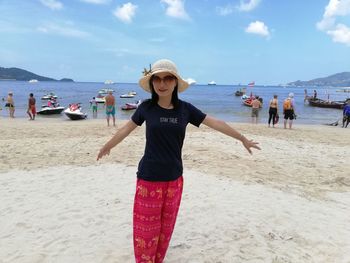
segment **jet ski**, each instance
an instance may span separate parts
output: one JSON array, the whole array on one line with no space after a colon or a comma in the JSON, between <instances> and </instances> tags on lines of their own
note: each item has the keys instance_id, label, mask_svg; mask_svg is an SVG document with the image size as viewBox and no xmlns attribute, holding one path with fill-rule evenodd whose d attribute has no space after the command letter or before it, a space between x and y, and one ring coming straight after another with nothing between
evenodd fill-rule
<instances>
[{"instance_id":1,"label":"jet ski","mask_svg":"<svg viewBox=\"0 0 350 263\"><path fill-rule=\"evenodd\" d=\"M120 108L123 110L133 110L137 108L141 103L141 100L139 100L134 103L127 103L123 106Z\"/></svg>"},{"instance_id":2,"label":"jet ski","mask_svg":"<svg viewBox=\"0 0 350 263\"><path fill-rule=\"evenodd\" d=\"M41 109L38 112L37 110L37 114L42 115L46 115L61 114L61 113L64 109L64 107L57 106L53 106L43 105Z\"/></svg>"},{"instance_id":3,"label":"jet ski","mask_svg":"<svg viewBox=\"0 0 350 263\"><path fill-rule=\"evenodd\" d=\"M80 103L73 103L75 104L70 104L68 108L64 110L64 112L69 119L74 120L80 120L85 119L87 118L87 114L83 112L82 113L82 109Z\"/></svg>"}]
</instances>

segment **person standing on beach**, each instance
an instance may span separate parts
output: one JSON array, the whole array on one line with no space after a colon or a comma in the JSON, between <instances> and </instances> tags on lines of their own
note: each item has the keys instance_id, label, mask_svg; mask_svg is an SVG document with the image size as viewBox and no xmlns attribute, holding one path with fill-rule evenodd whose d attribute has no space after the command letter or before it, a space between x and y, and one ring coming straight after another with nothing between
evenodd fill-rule
<instances>
[{"instance_id":1,"label":"person standing on beach","mask_svg":"<svg viewBox=\"0 0 350 263\"><path fill-rule=\"evenodd\" d=\"M115 124L115 96L114 98L113 93L110 89L110 91L108 91L108 95L105 98L106 111L107 125L110 126L110 118L112 115L113 121L113 126L117 126Z\"/></svg>"},{"instance_id":2,"label":"person standing on beach","mask_svg":"<svg viewBox=\"0 0 350 263\"><path fill-rule=\"evenodd\" d=\"M273 99L270 100L269 108L269 112L268 127L270 127L271 120L272 120L273 128L275 127L276 117L278 113L278 102L277 95L275 95L274 94Z\"/></svg>"},{"instance_id":3,"label":"person standing on beach","mask_svg":"<svg viewBox=\"0 0 350 263\"><path fill-rule=\"evenodd\" d=\"M155 62L139 81L139 86L151 94L151 98L141 103L131 118L98 152L97 161L105 155L109 155L111 150L130 134L134 130L145 122L146 126L146 144L144 154L138 165L136 189L133 213L133 234L135 259L137 263L144 262L153 262L160 263L164 260L174 228L181 200L183 185L183 177L182 148L188 123L198 127L203 124L235 139L239 140L250 154L252 154L252 148L259 149L258 143L248 139L225 122L206 115L193 105L178 98L178 93L186 90L189 84L181 78L174 63L166 58Z\"/></svg>"},{"instance_id":4,"label":"person standing on beach","mask_svg":"<svg viewBox=\"0 0 350 263\"><path fill-rule=\"evenodd\" d=\"M92 109L93 114L93 118L96 118L97 116L98 104L95 97L93 97L91 101L90 99L90 105Z\"/></svg>"},{"instance_id":5,"label":"person standing on beach","mask_svg":"<svg viewBox=\"0 0 350 263\"><path fill-rule=\"evenodd\" d=\"M284 123L284 130L285 128L286 130L288 118L289 120L289 129L293 129L292 128L293 121L295 117L295 110L294 95L293 93L289 93L289 96L284 100L283 105Z\"/></svg>"},{"instance_id":6,"label":"person standing on beach","mask_svg":"<svg viewBox=\"0 0 350 263\"><path fill-rule=\"evenodd\" d=\"M343 110L343 117L342 126L343 128L347 128L348 125L350 121L350 100L349 98L346 102L346 104Z\"/></svg>"},{"instance_id":7,"label":"person standing on beach","mask_svg":"<svg viewBox=\"0 0 350 263\"><path fill-rule=\"evenodd\" d=\"M33 93L31 93L29 94L28 105L27 114L29 115L30 119L31 120L35 120L36 112L36 99L34 97Z\"/></svg>"},{"instance_id":8,"label":"person standing on beach","mask_svg":"<svg viewBox=\"0 0 350 263\"><path fill-rule=\"evenodd\" d=\"M304 102L308 100L308 98L307 89L304 89Z\"/></svg>"},{"instance_id":9,"label":"person standing on beach","mask_svg":"<svg viewBox=\"0 0 350 263\"><path fill-rule=\"evenodd\" d=\"M258 124L259 110L262 106L260 99L259 101L259 96L257 96L253 99L252 104L252 113L251 111L252 123Z\"/></svg>"},{"instance_id":10,"label":"person standing on beach","mask_svg":"<svg viewBox=\"0 0 350 263\"><path fill-rule=\"evenodd\" d=\"M11 92L8 92L8 98L7 96L5 107L7 107L9 110L9 114L10 118L14 118L15 108L15 106L13 96L13 92L9 91Z\"/></svg>"}]
</instances>

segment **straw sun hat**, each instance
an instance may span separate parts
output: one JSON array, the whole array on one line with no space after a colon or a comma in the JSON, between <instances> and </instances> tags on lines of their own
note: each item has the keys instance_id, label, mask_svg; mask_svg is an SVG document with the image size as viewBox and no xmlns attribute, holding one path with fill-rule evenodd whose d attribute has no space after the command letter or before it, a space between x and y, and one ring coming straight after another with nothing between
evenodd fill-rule
<instances>
[{"instance_id":1,"label":"straw sun hat","mask_svg":"<svg viewBox=\"0 0 350 263\"><path fill-rule=\"evenodd\" d=\"M145 73L143 77L139 80L139 84L142 88L148 92L151 92L150 84L150 80L153 75L158 73L167 72L173 75L177 78L178 82L178 92L182 92L188 88L189 84L184 80L181 77L178 73L175 63L167 59L163 59L156 61L152 66L150 70L150 71L145 70Z\"/></svg>"}]
</instances>

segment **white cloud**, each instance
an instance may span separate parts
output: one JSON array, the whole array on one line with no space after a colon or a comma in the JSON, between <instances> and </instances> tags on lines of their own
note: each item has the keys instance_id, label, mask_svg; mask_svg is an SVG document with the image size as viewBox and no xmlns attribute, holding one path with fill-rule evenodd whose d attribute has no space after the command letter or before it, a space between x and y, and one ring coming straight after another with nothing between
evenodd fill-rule
<instances>
[{"instance_id":1,"label":"white cloud","mask_svg":"<svg viewBox=\"0 0 350 263\"><path fill-rule=\"evenodd\" d=\"M328 4L325 9L324 17L343 16L344 16L350 13L350 0L330 0Z\"/></svg>"},{"instance_id":2,"label":"white cloud","mask_svg":"<svg viewBox=\"0 0 350 263\"><path fill-rule=\"evenodd\" d=\"M235 8L230 5L228 5L224 7L216 7L216 9L219 14L219 15L224 16L228 15L232 13L233 13L234 9Z\"/></svg>"},{"instance_id":3,"label":"white cloud","mask_svg":"<svg viewBox=\"0 0 350 263\"><path fill-rule=\"evenodd\" d=\"M47 34L52 34L70 37L83 38L88 37L90 34L86 32L77 29L71 28L73 27L62 26L54 24L50 24L42 26L41 26L37 28L38 31Z\"/></svg>"},{"instance_id":4,"label":"white cloud","mask_svg":"<svg viewBox=\"0 0 350 263\"><path fill-rule=\"evenodd\" d=\"M56 0L40 0L41 3L47 7L48 7L53 10L59 10L63 8L63 4L60 2Z\"/></svg>"},{"instance_id":5,"label":"white cloud","mask_svg":"<svg viewBox=\"0 0 350 263\"><path fill-rule=\"evenodd\" d=\"M189 18L189 17L185 10L183 1L181 0L161 0L161 2L167 4L168 6L166 10L166 14L169 16L182 19L188 20Z\"/></svg>"},{"instance_id":6,"label":"white cloud","mask_svg":"<svg viewBox=\"0 0 350 263\"><path fill-rule=\"evenodd\" d=\"M316 27L320 30L325 32L332 37L332 41L345 44L350 45L350 33L349 27L343 24L337 24L335 19L339 16L346 16L350 14L350 0L329 0L329 2L325 9L322 20L316 23Z\"/></svg>"},{"instance_id":7,"label":"white cloud","mask_svg":"<svg viewBox=\"0 0 350 263\"><path fill-rule=\"evenodd\" d=\"M239 11L247 12L251 11L257 7L261 1L262 0L240 0L240 5L237 7Z\"/></svg>"},{"instance_id":8,"label":"white cloud","mask_svg":"<svg viewBox=\"0 0 350 263\"><path fill-rule=\"evenodd\" d=\"M106 4L110 2L110 0L79 0L82 2L94 4Z\"/></svg>"},{"instance_id":9,"label":"white cloud","mask_svg":"<svg viewBox=\"0 0 350 263\"><path fill-rule=\"evenodd\" d=\"M133 5L133 4L129 2L125 4L124 3L121 7L117 7L117 8L113 13L118 19L125 23L131 23L136 11L137 7L137 5Z\"/></svg>"},{"instance_id":10,"label":"white cloud","mask_svg":"<svg viewBox=\"0 0 350 263\"><path fill-rule=\"evenodd\" d=\"M317 28L322 31L326 30L333 27L335 24L335 19L332 17L326 17L328 18L323 18L321 21L316 24Z\"/></svg>"},{"instance_id":11,"label":"white cloud","mask_svg":"<svg viewBox=\"0 0 350 263\"><path fill-rule=\"evenodd\" d=\"M236 10L243 12L247 12L251 11L256 8L260 4L261 0L240 0L240 4L238 6L234 6L230 4L225 5L227 6L220 7L216 7L216 10L219 15L224 16L228 15L232 13Z\"/></svg>"},{"instance_id":12,"label":"white cloud","mask_svg":"<svg viewBox=\"0 0 350 263\"><path fill-rule=\"evenodd\" d=\"M265 23L260 21L257 21L250 23L248 27L244 30L248 33L250 33L260 35L266 37L268 37L270 35L268 27L264 24Z\"/></svg>"},{"instance_id":13,"label":"white cloud","mask_svg":"<svg viewBox=\"0 0 350 263\"><path fill-rule=\"evenodd\" d=\"M331 36L333 41L336 42L348 45L349 47L350 45L350 28L345 25L341 24L338 24L335 28L334 30L329 30L328 29L327 34Z\"/></svg>"}]
</instances>

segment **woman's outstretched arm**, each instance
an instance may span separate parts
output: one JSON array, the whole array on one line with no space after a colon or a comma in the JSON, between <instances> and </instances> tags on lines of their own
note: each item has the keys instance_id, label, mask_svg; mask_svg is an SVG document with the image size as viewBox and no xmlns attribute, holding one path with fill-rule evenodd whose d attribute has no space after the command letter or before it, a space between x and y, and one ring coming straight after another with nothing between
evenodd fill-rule
<instances>
[{"instance_id":1,"label":"woman's outstretched arm","mask_svg":"<svg viewBox=\"0 0 350 263\"><path fill-rule=\"evenodd\" d=\"M130 120L120 129L117 132L100 150L97 157L97 160L101 159L103 156L108 155L109 155L111 149L117 145L118 144L132 132L137 126L134 122Z\"/></svg>"},{"instance_id":2,"label":"woman's outstretched arm","mask_svg":"<svg viewBox=\"0 0 350 263\"><path fill-rule=\"evenodd\" d=\"M259 146L258 145L259 143L252 140L249 140L243 135L230 126L225 122L207 115L203 121L203 124L224 134L234 138L241 141L243 145L251 155L252 153L251 148L255 148L256 149L261 150Z\"/></svg>"}]
</instances>

